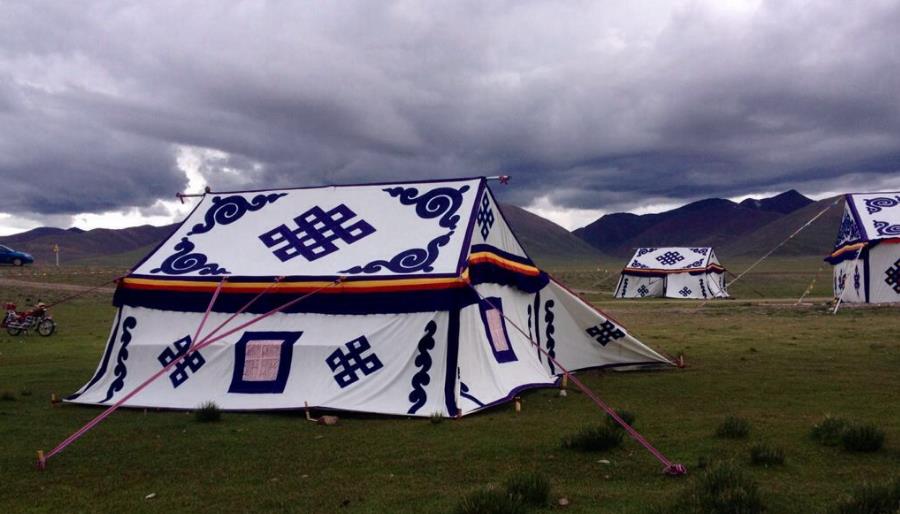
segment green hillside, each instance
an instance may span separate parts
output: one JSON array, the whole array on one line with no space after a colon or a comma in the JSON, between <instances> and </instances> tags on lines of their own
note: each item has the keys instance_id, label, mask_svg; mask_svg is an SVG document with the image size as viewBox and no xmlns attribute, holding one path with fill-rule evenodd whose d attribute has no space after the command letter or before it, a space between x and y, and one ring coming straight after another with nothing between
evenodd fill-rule
<instances>
[{"instance_id":1,"label":"green hillside","mask_svg":"<svg viewBox=\"0 0 900 514\"><path fill-rule=\"evenodd\" d=\"M825 257L831 250L834 239L838 231L843 210L843 203L839 200L836 205L837 196L816 202L784 216L742 237L737 238L717 249L720 256L729 257L757 257L765 254L823 210L831 206L826 212L775 252L772 256L796 256L805 255Z\"/></svg>"}]
</instances>

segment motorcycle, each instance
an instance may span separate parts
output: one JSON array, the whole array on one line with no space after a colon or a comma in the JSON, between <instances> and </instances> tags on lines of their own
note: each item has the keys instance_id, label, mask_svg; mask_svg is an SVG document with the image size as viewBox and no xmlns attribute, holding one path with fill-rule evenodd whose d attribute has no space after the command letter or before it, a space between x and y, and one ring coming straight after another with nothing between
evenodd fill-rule
<instances>
[{"instance_id":1,"label":"motorcycle","mask_svg":"<svg viewBox=\"0 0 900 514\"><path fill-rule=\"evenodd\" d=\"M23 312L16 311L16 305L11 303L6 303L6 313L0 324L0 328L5 328L10 335L15 336L31 330L36 330L38 334L44 337L48 337L54 333L56 326L51 314L43 303L39 303L32 310Z\"/></svg>"}]
</instances>

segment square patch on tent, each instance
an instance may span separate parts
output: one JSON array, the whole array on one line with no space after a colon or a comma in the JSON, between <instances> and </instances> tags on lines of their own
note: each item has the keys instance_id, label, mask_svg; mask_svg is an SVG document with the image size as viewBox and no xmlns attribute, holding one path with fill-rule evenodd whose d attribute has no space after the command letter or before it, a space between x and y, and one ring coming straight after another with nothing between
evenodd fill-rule
<instances>
[{"instance_id":1,"label":"square patch on tent","mask_svg":"<svg viewBox=\"0 0 900 514\"><path fill-rule=\"evenodd\" d=\"M479 305L481 316L492 351L498 363L517 361L517 358L510 343L504 317L502 313L502 300L498 297L493 297L482 300Z\"/></svg>"},{"instance_id":2,"label":"square patch on tent","mask_svg":"<svg viewBox=\"0 0 900 514\"><path fill-rule=\"evenodd\" d=\"M236 393L262 394L267 393L279 394L284 391L291 366L293 345L301 336L303 332L245 332L235 346L235 365L229 392Z\"/></svg>"}]
</instances>

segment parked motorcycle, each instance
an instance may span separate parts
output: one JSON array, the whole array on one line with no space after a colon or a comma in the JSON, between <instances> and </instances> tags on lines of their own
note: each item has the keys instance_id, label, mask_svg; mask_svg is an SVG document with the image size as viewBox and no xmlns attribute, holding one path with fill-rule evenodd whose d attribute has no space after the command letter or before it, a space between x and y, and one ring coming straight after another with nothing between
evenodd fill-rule
<instances>
[{"instance_id":1,"label":"parked motorcycle","mask_svg":"<svg viewBox=\"0 0 900 514\"><path fill-rule=\"evenodd\" d=\"M0 328L5 328L10 335L15 336L19 335L30 330L36 330L38 334L44 337L52 335L55 331L56 326L51 314L44 303L38 303L32 310L23 312L16 311L16 305L11 303L6 303L6 313L0 324Z\"/></svg>"}]
</instances>

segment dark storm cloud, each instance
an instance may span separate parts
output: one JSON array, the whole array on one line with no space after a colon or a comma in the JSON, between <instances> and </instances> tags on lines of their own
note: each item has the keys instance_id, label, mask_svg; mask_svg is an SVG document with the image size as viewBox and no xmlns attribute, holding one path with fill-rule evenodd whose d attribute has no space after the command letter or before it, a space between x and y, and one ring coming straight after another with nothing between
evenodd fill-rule
<instances>
[{"instance_id":1,"label":"dark storm cloud","mask_svg":"<svg viewBox=\"0 0 900 514\"><path fill-rule=\"evenodd\" d=\"M860 180L876 184L897 174L900 157L900 31L900 8L895 2L869 2L862 5L768 1L750 9L745 1L609 3L535 2L366 3L38 2L6 2L0 22L0 172L7 192L1 212L71 213L150 205L185 187L187 180L175 163L181 147L213 150L199 170L216 189L512 173L515 186L502 191L504 199L525 205L543 195L560 206L627 210L658 199L680 200L794 188L807 192L858 189Z\"/></svg>"}]
</instances>

